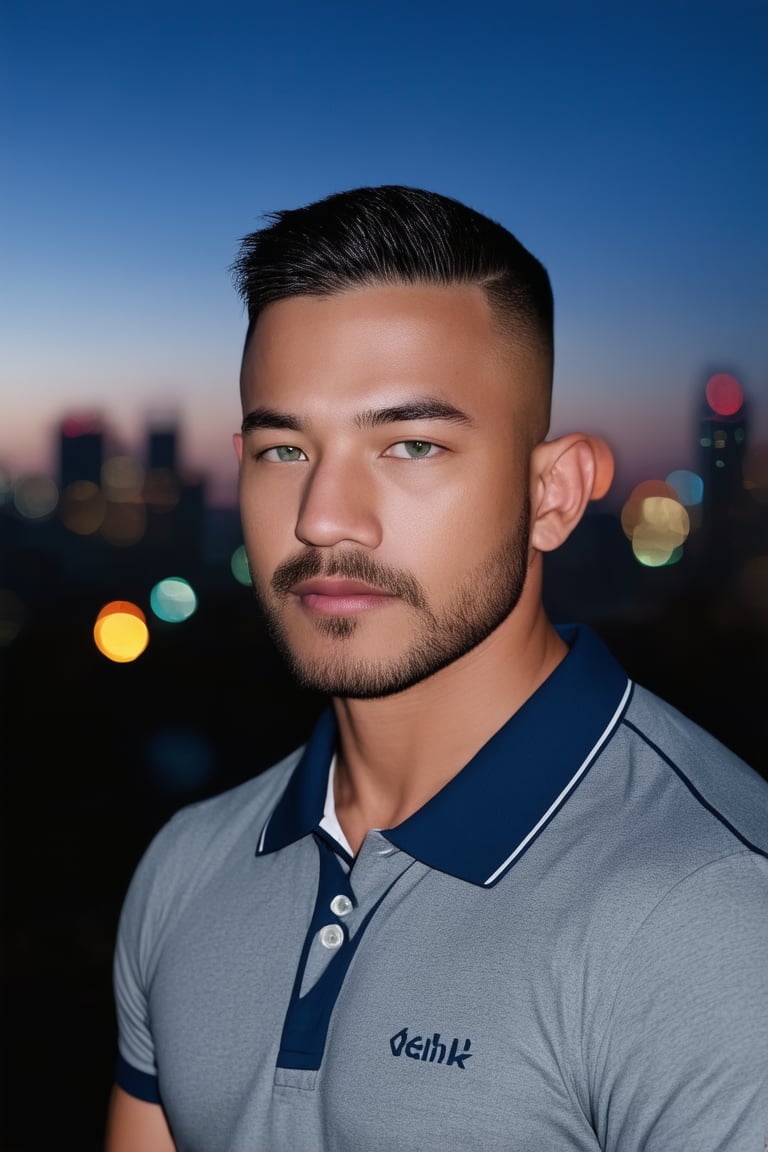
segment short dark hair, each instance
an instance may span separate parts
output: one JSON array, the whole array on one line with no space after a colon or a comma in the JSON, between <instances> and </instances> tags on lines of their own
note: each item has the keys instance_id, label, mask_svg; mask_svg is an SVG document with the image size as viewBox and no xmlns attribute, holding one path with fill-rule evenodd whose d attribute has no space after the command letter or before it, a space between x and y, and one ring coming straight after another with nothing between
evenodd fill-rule
<instances>
[{"instance_id":1,"label":"short dark hair","mask_svg":"<svg viewBox=\"0 0 768 1152\"><path fill-rule=\"evenodd\" d=\"M300 295L332 295L357 287L391 284L478 284L484 290L505 334L535 344L548 360L550 375L553 356L553 297L547 269L504 226L454 199L421 189L395 184L340 191L303 207L266 213L266 226L243 237L231 270L237 290L247 307L249 322L245 342L246 347L261 311L270 303Z\"/></svg>"}]
</instances>

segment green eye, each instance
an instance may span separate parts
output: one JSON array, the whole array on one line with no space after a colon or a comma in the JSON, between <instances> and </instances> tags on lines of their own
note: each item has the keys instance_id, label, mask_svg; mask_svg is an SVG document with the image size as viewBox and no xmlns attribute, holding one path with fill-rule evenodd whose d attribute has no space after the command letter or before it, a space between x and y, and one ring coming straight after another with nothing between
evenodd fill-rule
<instances>
[{"instance_id":1,"label":"green eye","mask_svg":"<svg viewBox=\"0 0 768 1152\"><path fill-rule=\"evenodd\" d=\"M262 454L265 459L277 462L292 462L306 459L305 455L302 450L294 446L288 445L283 445L267 450Z\"/></svg>"},{"instance_id":2,"label":"green eye","mask_svg":"<svg viewBox=\"0 0 768 1152\"><path fill-rule=\"evenodd\" d=\"M407 440L402 442L398 447L402 448L405 455L412 459L419 459L424 458L432 454L436 446L430 442L419 440Z\"/></svg>"}]
</instances>

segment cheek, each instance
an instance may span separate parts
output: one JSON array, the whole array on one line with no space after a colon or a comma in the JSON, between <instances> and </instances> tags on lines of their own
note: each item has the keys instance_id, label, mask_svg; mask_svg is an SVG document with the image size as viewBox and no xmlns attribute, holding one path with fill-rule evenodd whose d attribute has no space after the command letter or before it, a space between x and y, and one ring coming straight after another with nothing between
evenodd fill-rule
<instances>
[{"instance_id":1,"label":"cheek","mask_svg":"<svg viewBox=\"0 0 768 1152\"><path fill-rule=\"evenodd\" d=\"M293 532L294 524L284 503L268 497L266 493L257 490L241 480L239 496L240 518L243 537L252 572L260 576L271 575L278 563L289 554L296 551L298 543Z\"/></svg>"},{"instance_id":2,"label":"cheek","mask_svg":"<svg viewBox=\"0 0 768 1152\"><path fill-rule=\"evenodd\" d=\"M527 472L514 461L490 459L474 467L464 470L454 483L434 492L420 515L428 532L442 532L446 540L460 538L478 543L484 540L492 547L509 527L518 522L523 502L529 498Z\"/></svg>"},{"instance_id":3,"label":"cheek","mask_svg":"<svg viewBox=\"0 0 768 1152\"><path fill-rule=\"evenodd\" d=\"M405 498L402 494L390 494L382 509L384 528L383 539L388 558L427 579L431 575L438 583L450 583L495 550L519 522L524 500L528 499L527 480L519 467L484 467L462 470L462 475L427 486Z\"/></svg>"}]
</instances>

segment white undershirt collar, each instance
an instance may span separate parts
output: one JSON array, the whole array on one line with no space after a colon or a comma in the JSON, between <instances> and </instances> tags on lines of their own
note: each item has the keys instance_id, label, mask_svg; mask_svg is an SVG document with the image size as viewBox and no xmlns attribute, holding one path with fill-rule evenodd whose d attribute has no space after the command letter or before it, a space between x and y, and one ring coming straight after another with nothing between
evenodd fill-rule
<instances>
[{"instance_id":1,"label":"white undershirt collar","mask_svg":"<svg viewBox=\"0 0 768 1152\"><path fill-rule=\"evenodd\" d=\"M334 754L330 766L323 815L319 826L335 840L345 851L350 856L354 855L336 816L334 793L334 782L336 763L336 755Z\"/></svg>"}]
</instances>

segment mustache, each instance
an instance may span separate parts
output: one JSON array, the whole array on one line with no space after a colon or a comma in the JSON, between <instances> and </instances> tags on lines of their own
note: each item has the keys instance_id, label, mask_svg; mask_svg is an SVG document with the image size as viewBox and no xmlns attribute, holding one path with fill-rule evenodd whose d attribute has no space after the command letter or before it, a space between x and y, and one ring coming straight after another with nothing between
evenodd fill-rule
<instances>
[{"instance_id":1,"label":"mustache","mask_svg":"<svg viewBox=\"0 0 768 1152\"><path fill-rule=\"evenodd\" d=\"M335 555L328 555L315 548L309 548L300 555L281 564L272 576L271 587L275 594L284 598L297 583L317 577L332 577L361 581L401 598L416 609L425 610L428 606L427 599L419 582L407 571L380 564L364 553L352 552L341 552Z\"/></svg>"}]
</instances>

